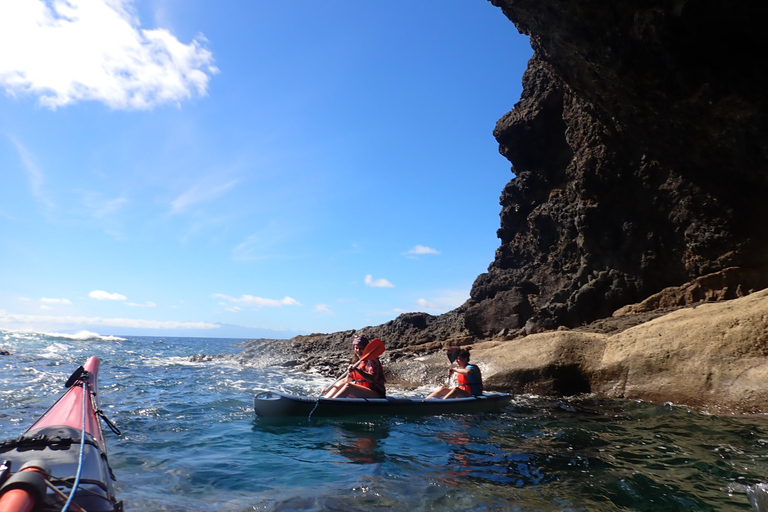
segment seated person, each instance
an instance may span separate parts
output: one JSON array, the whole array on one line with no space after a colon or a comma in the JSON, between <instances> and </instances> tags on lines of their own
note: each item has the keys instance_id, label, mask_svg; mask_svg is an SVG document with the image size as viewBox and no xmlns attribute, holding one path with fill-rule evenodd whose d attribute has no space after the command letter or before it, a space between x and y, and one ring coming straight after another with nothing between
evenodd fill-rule
<instances>
[{"instance_id":1,"label":"seated person","mask_svg":"<svg viewBox=\"0 0 768 512\"><path fill-rule=\"evenodd\" d=\"M442 386L426 397L428 398L441 398L446 399L453 398L479 396L483 394L482 376L479 368L475 365L469 364L470 354L468 350L462 349L456 358L458 368L450 368L449 375L457 374L458 386L451 388Z\"/></svg>"},{"instance_id":2,"label":"seated person","mask_svg":"<svg viewBox=\"0 0 768 512\"><path fill-rule=\"evenodd\" d=\"M356 336L353 341L354 356L345 379L339 381L323 392L325 398L343 398L347 397L362 398L382 398L386 396L384 375L382 365L378 358L373 358L360 363L360 356L364 353L369 341L366 336Z\"/></svg>"}]
</instances>

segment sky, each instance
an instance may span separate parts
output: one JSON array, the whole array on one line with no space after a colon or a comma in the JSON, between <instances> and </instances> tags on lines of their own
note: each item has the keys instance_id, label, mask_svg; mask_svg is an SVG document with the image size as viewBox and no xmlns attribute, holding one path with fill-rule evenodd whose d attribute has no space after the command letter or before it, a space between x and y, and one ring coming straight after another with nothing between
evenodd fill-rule
<instances>
[{"instance_id":1,"label":"sky","mask_svg":"<svg viewBox=\"0 0 768 512\"><path fill-rule=\"evenodd\" d=\"M532 53L528 40L487 0L428 0L289 2L278 0L1 0L0 15L0 329L179 336L287 338L302 333L333 332L382 324L406 312L446 313L467 301L474 278L486 271L499 244L499 195L513 175L492 134L495 124L520 99L522 73Z\"/></svg>"}]
</instances>

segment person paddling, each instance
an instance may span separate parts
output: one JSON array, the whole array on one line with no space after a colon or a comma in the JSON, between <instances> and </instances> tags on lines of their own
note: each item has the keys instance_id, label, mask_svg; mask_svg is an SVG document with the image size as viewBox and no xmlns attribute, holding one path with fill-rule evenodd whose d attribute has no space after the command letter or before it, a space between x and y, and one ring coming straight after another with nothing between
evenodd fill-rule
<instances>
[{"instance_id":1,"label":"person paddling","mask_svg":"<svg viewBox=\"0 0 768 512\"><path fill-rule=\"evenodd\" d=\"M479 396L483 394L482 376L479 367L469 363L470 357L470 351L463 349L458 352L456 359L458 368L449 368L449 375L457 374L458 386L451 388L442 386L426 397L428 398L441 398L445 399L465 397Z\"/></svg>"},{"instance_id":2,"label":"person paddling","mask_svg":"<svg viewBox=\"0 0 768 512\"><path fill-rule=\"evenodd\" d=\"M369 344L368 338L362 334L354 337L352 345L354 354L353 359L345 379L341 379L323 392L325 398L343 398L347 397L362 398L382 398L386 397L385 380L382 365L377 356L361 361L360 360ZM374 342L381 343L379 339Z\"/></svg>"}]
</instances>

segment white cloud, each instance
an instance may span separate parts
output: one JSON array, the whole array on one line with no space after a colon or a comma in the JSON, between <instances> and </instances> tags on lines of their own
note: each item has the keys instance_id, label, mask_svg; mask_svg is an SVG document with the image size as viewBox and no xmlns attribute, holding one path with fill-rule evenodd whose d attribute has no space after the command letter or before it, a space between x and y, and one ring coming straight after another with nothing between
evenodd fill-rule
<instances>
[{"instance_id":1,"label":"white cloud","mask_svg":"<svg viewBox=\"0 0 768 512\"><path fill-rule=\"evenodd\" d=\"M469 293L466 291L446 291L441 296L433 298L429 300L421 298L416 301L416 305L423 310L435 312L445 312L457 308L469 299Z\"/></svg>"},{"instance_id":2,"label":"white cloud","mask_svg":"<svg viewBox=\"0 0 768 512\"><path fill-rule=\"evenodd\" d=\"M332 314L332 311L327 305L323 304L317 304L313 309L312 311L321 313Z\"/></svg>"},{"instance_id":3,"label":"white cloud","mask_svg":"<svg viewBox=\"0 0 768 512\"><path fill-rule=\"evenodd\" d=\"M125 302L126 305L134 307L156 307L156 304L148 300L145 304L141 304L129 302Z\"/></svg>"},{"instance_id":4,"label":"white cloud","mask_svg":"<svg viewBox=\"0 0 768 512\"><path fill-rule=\"evenodd\" d=\"M235 298L222 294L214 294L213 298L219 298L236 303L242 303L259 307L270 307L293 306L302 306L299 302L292 298L287 296L280 300L263 298L250 295L243 295L239 298Z\"/></svg>"},{"instance_id":5,"label":"white cloud","mask_svg":"<svg viewBox=\"0 0 768 512\"><path fill-rule=\"evenodd\" d=\"M67 305L72 305L71 301L69 299L63 298L53 298L41 297L40 302L44 304Z\"/></svg>"},{"instance_id":6,"label":"white cloud","mask_svg":"<svg viewBox=\"0 0 768 512\"><path fill-rule=\"evenodd\" d=\"M109 293L105 291L100 290L96 290L89 292L88 297L98 300L125 301L127 299L125 296L118 293Z\"/></svg>"},{"instance_id":7,"label":"white cloud","mask_svg":"<svg viewBox=\"0 0 768 512\"><path fill-rule=\"evenodd\" d=\"M141 29L139 19L132 13L134 0L1 0L0 5L0 84L10 95L25 94L37 96L41 105L53 108L85 100L101 101L113 109L150 109L159 104L175 104L193 97L205 95L210 77L217 72L211 52L204 48L205 38L201 35L188 44L183 44L166 29Z\"/></svg>"},{"instance_id":8,"label":"white cloud","mask_svg":"<svg viewBox=\"0 0 768 512\"><path fill-rule=\"evenodd\" d=\"M219 328L221 325L204 322L159 321L138 319L62 316L12 314L0 309L0 322L5 325L11 324L86 325L94 325L135 328L168 329L197 329L206 330Z\"/></svg>"},{"instance_id":9,"label":"white cloud","mask_svg":"<svg viewBox=\"0 0 768 512\"><path fill-rule=\"evenodd\" d=\"M441 252L435 249L426 246L420 245L415 246L404 254L413 255L438 254Z\"/></svg>"},{"instance_id":10,"label":"white cloud","mask_svg":"<svg viewBox=\"0 0 768 512\"><path fill-rule=\"evenodd\" d=\"M395 286L390 282L384 278L376 279L375 281L369 273L365 278L365 284L371 287L378 288L392 288Z\"/></svg>"},{"instance_id":11,"label":"white cloud","mask_svg":"<svg viewBox=\"0 0 768 512\"><path fill-rule=\"evenodd\" d=\"M425 299L421 298L416 301L416 303L420 308L429 309L439 309L439 305L430 302Z\"/></svg>"}]
</instances>

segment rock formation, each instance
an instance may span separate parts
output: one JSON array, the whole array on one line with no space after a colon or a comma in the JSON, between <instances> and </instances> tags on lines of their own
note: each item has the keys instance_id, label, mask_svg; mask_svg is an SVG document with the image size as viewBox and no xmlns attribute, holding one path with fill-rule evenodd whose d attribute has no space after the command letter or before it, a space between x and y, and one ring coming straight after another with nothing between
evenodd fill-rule
<instances>
[{"instance_id":1,"label":"rock formation","mask_svg":"<svg viewBox=\"0 0 768 512\"><path fill-rule=\"evenodd\" d=\"M595 393L603 396L663 402L668 401L714 412L763 412L768 410L768 394L764 391L768 378L768 289L735 300L679 309L650 321L614 334L566 330L531 335L514 341L480 343L472 349L472 358L482 362L487 387L546 395L572 395L580 393Z\"/></svg>"},{"instance_id":2,"label":"rock formation","mask_svg":"<svg viewBox=\"0 0 768 512\"><path fill-rule=\"evenodd\" d=\"M522 98L498 123L494 134L515 175L501 194L501 244L488 271L475 281L469 302L461 308L469 333L480 338L524 328L527 333L564 326L575 326L611 315L617 308L640 301L662 290L729 267L745 268L741 284L744 293L765 287L768 241L763 225L768 209L768 131L765 84L768 70L761 62L768 38L761 25L766 6L723 0L630 1L610 4L593 0L491 0L530 40L535 53L524 76Z\"/></svg>"}]
</instances>

